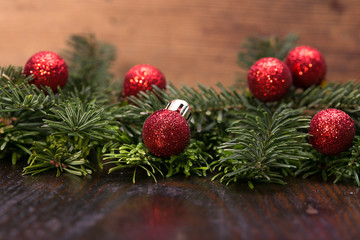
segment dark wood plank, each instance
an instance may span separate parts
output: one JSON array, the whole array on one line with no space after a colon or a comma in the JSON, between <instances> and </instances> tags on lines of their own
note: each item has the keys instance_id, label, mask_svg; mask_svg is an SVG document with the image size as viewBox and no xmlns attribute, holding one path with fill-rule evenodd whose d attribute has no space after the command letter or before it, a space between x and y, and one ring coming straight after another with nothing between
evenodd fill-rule
<instances>
[{"instance_id":1,"label":"dark wood plank","mask_svg":"<svg viewBox=\"0 0 360 240\"><path fill-rule=\"evenodd\" d=\"M316 179L305 180L299 179L289 179L289 184L285 186L269 184L258 184L255 190L251 190L244 184L235 184L228 187L207 178L187 178L180 177L162 180L157 184L145 178L138 180L137 184L131 184L129 175L120 173L107 176L88 178L79 178L66 175L56 178L51 175L44 175L36 177L21 177L21 169L14 169L10 164L0 163L0 239L50 239L87 239L335 239L357 239L360 235L360 193L358 188L351 184L342 184L336 185Z\"/></svg>"}]
</instances>

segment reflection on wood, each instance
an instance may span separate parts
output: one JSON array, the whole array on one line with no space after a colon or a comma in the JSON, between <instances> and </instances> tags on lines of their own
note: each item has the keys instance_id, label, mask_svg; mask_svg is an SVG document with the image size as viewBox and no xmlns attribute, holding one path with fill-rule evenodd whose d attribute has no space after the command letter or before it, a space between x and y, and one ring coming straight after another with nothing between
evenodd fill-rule
<instances>
[{"instance_id":1,"label":"reflection on wood","mask_svg":"<svg viewBox=\"0 0 360 240\"><path fill-rule=\"evenodd\" d=\"M254 190L250 190L246 184L235 184L228 187L207 178L191 177L187 179L180 177L162 180L157 184L146 178L140 179L135 185L131 184L131 176L125 173L91 178L82 178L66 175L56 178L51 175L43 175L35 177L21 177L21 169L13 169L10 164L0 163L0 213L0 239L48 239L50 235L52 239L355 239L360 233L360 194L359 189L350 183L336 185L316 179L305 180L299 179L289 179L289 184L285 186L269 184L258 184Z\"/></svg>"}]
</instances>

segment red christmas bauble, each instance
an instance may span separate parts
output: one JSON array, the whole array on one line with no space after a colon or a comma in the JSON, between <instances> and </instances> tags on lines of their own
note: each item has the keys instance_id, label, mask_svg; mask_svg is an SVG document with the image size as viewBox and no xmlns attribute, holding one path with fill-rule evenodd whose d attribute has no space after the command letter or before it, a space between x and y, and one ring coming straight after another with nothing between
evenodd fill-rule
<instances>
[{"instance_id":1,"label":"red christmas bauble","mask_svg":"<svg viewBox=\"0 0 360 240\"><path fill-rule=\"evenodd\" d=\"M129 70L126 74L123 83L123 96L126 97L132 95L137 95L140 91L144 91L149 90L150 92L153 88L152 85L155 85L161 89L164 89L166 86L166 81L164 75L156 68L150 65L144 64L136 65Z\"/></svg>"},{"instance_id":2,"label":"red christmas bauble","mask_svg":"<svg viewBox=\"0 0 360 240\"><path fill-rule=\"evenodd\" d=\"M167 157L181 153L188 145L191 137L190 128L185 118L178 112L166 109L162 109L157 111L148 117L143 126L143 132L142 134L144 143L150 152L157 156L162 157Z\"/></svg>"},{"instance_id":3,"label":"red christmas bauble","mask_svg":"<svg viewBox=\"0 0 360 240\"><path fill-rule=\"evenodd\" d=\"M340 153L348 149L352 144L355 134L355 124L351 117L347 114L341 110L329 108L321 111L314 116L310 123L309 134L313 135L308 138L312 146L319 152L323 154L330 155L335 155Z\"/></svg>"},{"instance_id":4,"label":"red christmas bauble","mask_svg":"<svg viewBox=\"0 0 360 240\"><path fill-rule=\"evenodd\" d=\"M250 90L255 97L264 102L271 102L279 100L284 97L289 90L292 83L292 79L290 71L286 65L280 60L276 58L271 57L267 57L259 60L252 65L248 73L248 85Z\"/></svg>"},{"instance_id":5,"label":"red christmas bauble","mask_svg":"<svg viewBox=\"0 0 360 240\"><path fill-rule=\"evenodd\" d=\"M327 67L326 66L325 60L321 53L316 49L309 46L299 46L290 51L287 56L285 62L288 66L292 74L293 78L293 84L297 87L303 88L307 88L313 85L319 85L325 77Z\"/></svg>"},{"instance_id":6,"label":"red christmas bauble","mask_svg":"<svg viewBox=\"0 0 360 240\"><path fill-rule=\"evenodd\" d=\"M33 74L34 79L28 83L33 84L40 88L43 86L47 86L51 88L54 93L58 92L57 87L63 88L68 80L68 68L63 58L62 58L57 54L53 52L46 51L42 51L35 54L28 60L24 68L24 73L27 77Z\"/></svg>"}]
</instances>

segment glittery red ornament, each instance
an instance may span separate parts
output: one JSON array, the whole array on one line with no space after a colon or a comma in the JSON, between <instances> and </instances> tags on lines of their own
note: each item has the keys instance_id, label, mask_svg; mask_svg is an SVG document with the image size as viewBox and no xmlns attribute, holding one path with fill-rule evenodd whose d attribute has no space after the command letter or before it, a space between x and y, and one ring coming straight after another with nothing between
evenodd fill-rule
<instances>
[{"instance_id":1,"label":"glittery red ornament","mask_svg":"<svg viewBox=\"0 0 360 240\"><path fill-rule=\"evenodd\" d=\"M129 70L126 74L123 83L123 96L126 97L132 95L137 95L140 91L144 91L149 90L150 92L153 88L152 85L155 85L161 89L164 89L166 86L166 81L164 75L156 68L150 65L142 64L140 65L136 65Z\"/></svg>"},{"instance_id":2,"label":"glittery red ornament","mask_svg":"<svg viewBox=\"0 0 360 240\"><path fill-rule=\"evenodd\" d=\"M167 157L181 153L188 145L191 137L190 128L184 115L182 110L182 106L178 107L173 109L175 110L165 109L159 110L152 114L145 122L143 126L143 132L142 134L144 143L150 152L157 156L162 157ZM181 100L175 100L179 101L185 102Z\"/></svg>"},{"instance_id":3,"label":"glittery red ornament","mask_svg":"<svg viewBox=\"0 0 360 240\"><path fill-rule=\"evenodd\" d=\"M53 92L57 93L57 86L60 86L60 89L64 87L68 79L68 68L64 60L57 54L53 52L46 51L42 51L35 54L28 60L24 68L24 73L27 77L33 74L34 79L28 83L35 84L39 89L43 86L47 86L51 88Z\"/></svg>"},{"instance_id":4,"label":"glittery red ornament","mask_svg":"<svg viewBox=\"0 0 360 240\"><path fill-rule=\"evenodd\" d=\"M319 85L325 77L326 71L326 65L325 60L321 53L317 49L307 46L299 46L290 51L287 56L285 62L289 67L293 77L293 84L297 87L303 88L307 88L313 85Z\"/></svg>"},{"instance_id":5,"label":"glittery red ornament","mask_svg":"<svg viewBox=\"0 0 360 240\"><path fill-rule=\"evenodd\" d=\"M309 139L309 140L313 147L319 152L323 154L330 155L334 155L338 154L343 151L347 150L351 145L353 141L355 134L355 124L349 115L342 111L337 109L333 109L329 108L321 111L315 115L312 119L310 123L309 134L313 135Z\"/></svg>"},{"instance_id":6,"label":"glittery red ornament","mask_svg":"<svg viewBox=\"0 0 360 240\"><path fill-rule=\"evenodd\" d=\"M292 83L292 79L290 71L286 65L281 61L277 58L267 57L259 60L253 64L248 73L248 85L250 90L255 97L264 102L270 102L279 100L284 97L290 88Z\"/></svg>"}]
</instances>

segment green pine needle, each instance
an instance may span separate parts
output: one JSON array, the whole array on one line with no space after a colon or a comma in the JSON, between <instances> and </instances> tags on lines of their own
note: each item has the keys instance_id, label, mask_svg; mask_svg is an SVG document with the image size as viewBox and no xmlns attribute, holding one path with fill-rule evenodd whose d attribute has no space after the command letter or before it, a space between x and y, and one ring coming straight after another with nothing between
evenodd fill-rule
<instances>
[{"instance_id":1,"label":"green pine needle","mask_svg":"<svg viewBox=\"0 0 360 240\"><path fill-rule=\"evenodd\" d=\"M223 157L218 160L214 161L214 168L221 172L215 178L222 176L220 181L234 182L240 179L244 179L252 181L259 181L272 182L284 184L283 175L293 174L292 169L296 169L301 162L308 158L306 151L308 145L305 141L307 134L302 131L308 128L309 118L302 116L302 109L293 109L288 105L281 105L273 112L264 105L260 105L257 109L243 112L238 115L239 119L228 131L233 136L233 140L223 143L219 149L223 149Z\"/></svg>"}]
</instances>

